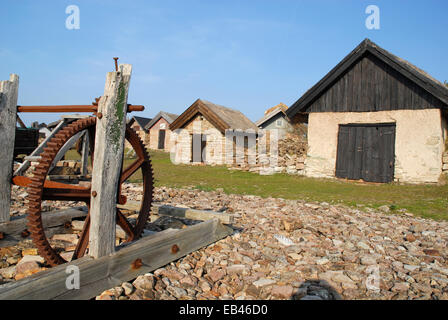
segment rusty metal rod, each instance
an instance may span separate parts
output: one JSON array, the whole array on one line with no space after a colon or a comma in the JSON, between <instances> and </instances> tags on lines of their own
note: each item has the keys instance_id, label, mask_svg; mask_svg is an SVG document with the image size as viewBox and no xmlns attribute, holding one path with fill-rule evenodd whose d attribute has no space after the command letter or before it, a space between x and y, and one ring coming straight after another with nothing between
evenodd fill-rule
<instances>
[{"instance_id":1,"label":"rusty metal rod","mask_svg":"<svg viewBox=\"0 0 448 320\"><path fill-rule=\"evenodd\" d=\"M66 112L87 112L92 113L97 112L97 106L93 105L56 105L52 106L17 106L17 112L37 112L48 113L53 112L57 113ZM144 110L144 105L134 105L128 104L127 112L140 111Z\"/></svg>"}]
</instances>

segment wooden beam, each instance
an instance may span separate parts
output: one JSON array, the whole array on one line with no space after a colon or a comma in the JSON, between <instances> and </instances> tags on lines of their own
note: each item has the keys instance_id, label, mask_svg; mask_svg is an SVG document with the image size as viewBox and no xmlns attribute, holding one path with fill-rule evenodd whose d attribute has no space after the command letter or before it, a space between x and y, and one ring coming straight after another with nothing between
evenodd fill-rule
<instances>
[{"instance_id":1,"label":"wooden beam","mask_svg":"<svg viewBox=\"0 0 448 320\"><path fill-rule=\"evenodd\" d=\"M90 147L90 141L88 133L86 132L83 137L81 156L81 176L85 177L87 175L88 171L88 159Z\"/></svg>"},{"instance_id":2,"label":"wooden beam","mask_svg":"<svg viewBox=\"0 0 448 320\"><path fill-rule=\"evenodd\" d=\"M0 248L9 247L18 245L21 241L26 240L30 240L30 238L24 238L20 236L22 235L8 235L3 238L5 239L0 240ZM53 235L58 234L62 234L66 233L66 228L62 225L57 225L59 226L51 227L45 229L45 235L49 240Z\"/></svg>"},{"instance_id":3,"label":"wooden beam","mask_svg":"<svg viewBox=\"0 0 448 320\"><path fill-rule=\"evenodd\" d=\"M214 219L218 219L221 223L226 224L233 224L233 216L224 213L220 213L212 211L200 210L185 208L176 207L165 205L161 206L153 206L155 212L160 215L176 217L184 218L194 220L199 220L204 221Z\"/></svg>"},{"instance_id":4,"label":"wooden beam","mask_svg":"<svg viewBox=\"0 0 448 320\"><path fill-rule=\"evenodd\" d=\"M33 162L37 162L41 160L43 158L40 156L25 156L25 158L23 159Z\"/></svg>"},{"instance_id":5,"label":"wooden beam","mask_svg":"<svg viewBox=\"0 0 448 320\"><path fill-rule=\"evenodd\" d=\"M11 184L13 165L15 135L17 116L17 107L19 80L19 76L11 73L9 81L0 81L0 223L3 222L9 221L10 217Z\"/></svg>"},{"instance_id":6,"label":"wooden beam","mask_svg":"<svg viewBox=\"0 0 448 320\"><path fill-rule=\"evenodd\" d=\"M59 161L63 158L66 153L70 150L81 137L85 132L86 131L82 131L77 133L68 140L64 145L58 152L53 161L49 169L50 174L51 172Z\"/></svg>"},{"instance_id":7,"label":"wooden beam","mask_svg":"<svg viewBox=\"0 0 448 320\"><path fill-rule=\"evenodd\" d=\"M61 120L58 124L51 132L41 143L29 156L30 157L39 156L50 140L64 127L67 122ZM14 175L23 175L24 172L29 168L31 164L31 160L25 160L14 173Z\"/></svg>"},{"instance_id":8,"label":"wooden beam","mask_svg":"<svg viewBox=\"0 0 448 320\"><path fill-rule=\"evenodd\" d=\"M21 128L27 128L25 124L17 114L17 121L19 124Z\"/></svg>"},{"instance_id":9,"label":"wooden beam","mask_svg":"<svg viewBox=\"0 0 448 320\"><path fill-rule=\"evenodd\" d=\"M45 229L46 229L63 225L68 222L75 218L85 217L87 215L87 211L83 211L81 206L76 208L73 208L42 213L43 224ZM14 217L11 221L0 223L0 232L4 233L5 239L0 241L0 247L8 246L7 240L11 240L18 241L23 240L20 235L23 230L27 229L27 220L25 216Z\"/></svg>"},{"instance_id":10,"label":"wooden beam","mask_svg":"<svg viewBox=\"0 0 448 320\"><path fill-rule=\"evenodd\" d=\"M96 259L86 256L78 260L43 271L16 282L8 283L0 286L0 300L32 299L39 300L62 299L91 299L105 290L119 285L124 282L134 279L140 275L153 271L192 252L217 241L231 234L233 230L219 223L218 219L214 219L197 224L184 229L177 230L169 229L147 237L122 248L114 254ZM80 288L71 290L66 289L66 280L69 275L66 271L69 266L75 266L79 268L80 282ZM136 268L134 263L138 258L141 263L141 267ZM178 251L172 249L176 244Z\"/></svg>"},{"instance_id":11,"label":"wooden beam","mask_svg":"<svg viewBox=\"0 0 448 320\"><path fill-rule=\"evenodd\" d=\"M89 254L96 258L108 255L115 251L115 227L117 188L120 178L125 135L128 92L132 70L132 66L128 64L120 65L118 72L109 72L107 76L104 94L99 101L98 108L98 113L103 115L97 119L96 128L94 159L92 175L92 191L90 215L91 221L89 240Z\"/></svg>"},{"instance_id":12,"label":"wooden beam","mask_svg":"<svg viewBox=\"0 0 448 320\"><path fill-rule=\"evenodd\" d=\"M152 210L153 214L159 215L176 217L181 218L204 221L214 219L218 219L221 223L226 224L234 224L234 217L229 214L206 210L201 210L186 208L177 207L166 205L153 205ZM126 204L122 205L117 205L118 208L127 210L136 211L140 211L140 202L136 201L128 200Z\"/></svg>"}]
</instances>

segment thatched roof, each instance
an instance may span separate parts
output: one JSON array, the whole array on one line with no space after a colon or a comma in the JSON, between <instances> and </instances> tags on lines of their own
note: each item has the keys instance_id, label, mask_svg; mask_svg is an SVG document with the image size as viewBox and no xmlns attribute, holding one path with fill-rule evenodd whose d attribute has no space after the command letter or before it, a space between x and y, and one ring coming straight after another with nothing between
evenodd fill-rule
<instances>
[{"instance_id":1,"label":"thatched roof","mask_svg":"<svg viewBox=\"0 0 448 320\"><path fill-rule=\"evenodd\" d=\"M246 130L251 129L257 131L258 127L243 114L239 111L201 99L198 99L170 125L170 129L174 130L182 127L196 115L199 113L203 116L219 130L223 133L228 129L239 130Z\"/></svg>"},{"instance_id":2,"label":"thatched roof","mask_svg":"<svg viewBox=\"0 0 448 320\"><path fill-rule=\"evenodd\" d=\"M264 115L266 115L278 109L280 109L285 112L288 108L289 107L284 104L285 103L280 102L279 104L266 110L264 113Z\"/></svg>"},{"instance_id":3,"label":"thatched roof","mask_svg":"<svg viewBox=\"0 0 448 320\"><path fill-rule=\"evenodd\" d=\"M287 111L287 116L291 118L300 112L304 112L306 108L328 88L336 79L350 68L357 61L369 53L373 55L389 66L439 100L448 107L448 89L444 84L432 77L427 73L405 60L396 56L369 40L370 39L366 39L360 44L335 67L323 78L296 101Z\"/></svg>"}]
</instances>

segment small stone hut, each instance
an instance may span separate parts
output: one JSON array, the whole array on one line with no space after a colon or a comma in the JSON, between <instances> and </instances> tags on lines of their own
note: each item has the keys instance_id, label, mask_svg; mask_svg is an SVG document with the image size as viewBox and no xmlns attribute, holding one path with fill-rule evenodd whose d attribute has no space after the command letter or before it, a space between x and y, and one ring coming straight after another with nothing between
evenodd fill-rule
<instances>
[{"instance_id":1,"label":"small stone hut","mask_svg":"<svg viewBox=\"0 0 448 320\"><path fill-rule=\"evenodd\" d=\"M247 155L247 149L251 147L256 147L256 138L257 126L239 111L235 110L204 100L198 99L175 120L170 126L170 130L176 131L175 158L177 162L184 163L195 163L222 164L226 163L226 152L232 152L233 156L238 154ZM236 150L238 146L245 149L240 153ZM237 143L238 136L243 139L243 143ZM226 140L226 134L231 133ZM230 160L236 161L234 157ZM253 136L253 140L248 138Z\"/></svg>"},{"instance_id":2,"label":"small stone hut","mask_svg":"<svg viewBox=\"0 0 448 320\"><path fill-rule=\"evenodd\" d=\"M308 148L304 174L311 177L333 177L374 182L434 183L438 181L443 171L448 169L448 157L444 154L446 150L448 129L447 121L448 99L448 88L443 84L412 64L392 54L367 39L358 46L324 77L293 104L287 111L287 116L297 122L308 121Z\"/></svg>"},{"instance_id":3,"label":"small stone hut","mask_svg":"<svg viewBox=\"0 0 448 320\"><path fill-rule=\"evenodd\" d=\"M153 119L149 118L135 116L133 117L132 117L128 124L135 130L142 140L143 141L145 142L147 138L147 131L145 128L148 123Z\"/></svg>"},{"instance_id":4,"label":"small stone hut","mask_svg":"<svg viewBox=\"0 0 448 320\"><path fill-rule=\"evenodd\" d=\"M179 116L176 114L160 111L146 126L145 128L148 132L147 139L146 143L149 149L158 150L169 152L171 148L171 131L168 126Z\"/></svg>"}]
</instances>

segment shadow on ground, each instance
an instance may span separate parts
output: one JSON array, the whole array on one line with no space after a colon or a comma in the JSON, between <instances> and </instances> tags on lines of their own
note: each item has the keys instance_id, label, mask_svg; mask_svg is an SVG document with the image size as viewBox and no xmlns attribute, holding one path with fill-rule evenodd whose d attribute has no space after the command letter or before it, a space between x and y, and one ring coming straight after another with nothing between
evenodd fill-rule
<instances>
[{"instance_id":1,"label":"shadow on ground","mask_svg":"<svg viewBox=\"0 0 448 320\"><path fill-rule=\"evenodd\" d=\"M342 296L325 280L308 280L303 282L296 292L293 293L291 300L343 300Z\"/></svg>"}]
</instances>

